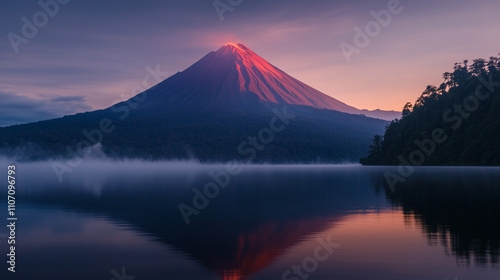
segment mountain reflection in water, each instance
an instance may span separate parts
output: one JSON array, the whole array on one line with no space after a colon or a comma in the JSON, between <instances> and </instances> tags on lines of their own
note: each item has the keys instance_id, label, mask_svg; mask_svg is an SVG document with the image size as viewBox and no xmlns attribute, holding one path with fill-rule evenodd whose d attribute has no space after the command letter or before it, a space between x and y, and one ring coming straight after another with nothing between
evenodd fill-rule
<instances>
[{"instance_id":1,"label":"mountain reflection in water","mask_svg":"<svg viewBox=\"0 0 500 280\"><path fill-rule=\"evenodd\" d=\"M362 216L378 218L387 231L387 237L395 241L407 234L400 230L390 230L391 226L397 228L401 222L392 213L402 213L406 224L415 223L426 238L429 245L443 246L442 254L452 253L459 265L488 266L498 269L500 236L500 227L497 222L500 215L498 182L500 178L499 169L459 168L420 168L393 192L385 185L384 174L386 167L330 166L247 166L240 175L231 178L230 184L197 215L192 215L188 226L177 208L180 202L192 205L193 187L200 188L209 181L208 171L217 170L218 166L205 166L195 172L156 172L136 177L133 172L105 171L92 173L94 178L69 180L61 185L46 178L42 180L36 176L22 178L23 188L19 196L24 204L45 209L59 209L67 213L82 213L108 220L139 232L177 254L202 265L214 279L254 279L281 278L281 274L294 263L283 262L298 253L304 244L323 234L338 234L335 240L343 244L332 260L348 268L351 263L345 263L350 257L342 252L365 257L367 248L354 249L355 245L349 246L349 238L362 234L375 243L384 241L374 232L382 230L369 221L355 225L349 222ZM335 230L347 229L349 224L353 232L335 233ZM338 267L333 273L349 275ZM379 260L385 259L384 252L380 252ZM400 251L404 255L404 248L392 248ZM358 279L355 275L344 279ZM372 227L362 229L363 224ZM311 254L306 252L300 259ZM325 267L322 273L329 273ZM110 275L102 275L105 280Z\"/></svg>"}]
</instances>

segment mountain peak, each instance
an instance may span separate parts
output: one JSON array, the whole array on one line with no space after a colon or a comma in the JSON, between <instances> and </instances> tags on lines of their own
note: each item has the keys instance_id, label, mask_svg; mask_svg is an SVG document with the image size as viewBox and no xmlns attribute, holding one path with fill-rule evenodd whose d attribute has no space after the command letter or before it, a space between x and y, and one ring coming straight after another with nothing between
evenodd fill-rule
<instances>
[{"instance_id":1,"label":"mountain peak","mask_svg":"<svg viewBox=\"0 0 500 280\"><path fill-rule=\"evenodd\" d=\"M229 42L225 44L221 47L231 47L240 48L240 44L241 46L245 46L244 45L240 43Z\"/></svg>"},{"instance_id":2,"label":"mountain peak","mask_svg":"<svg viewBox=\"0 0 500 280\"><path fill-rule=\"evenodd\" d=\"M326 109L355 114L369 114L335 99L315 89L296 79L274 66L247 47L240 43L228 42L215 52L211 52L187 69L162 82L143 104L144 107L150 106L173 111L228 110L248 110L253 111L260 108L282 104L298 105L307 106L319 109Z\"/></svg>"},{"instance_id":3,"label":"mountain peak","mask_svg":"<svg viewBox=\"0 0 500 280\"><path fill-rule=\"evenodd\" d=\"M240 43L236 43L230 42L224 45L215 52L218 54L250 54L251 52L251 50L247 47L244 45Z\"/></svg>"},{"instance_id":4,"label":"mountain peak","mask_svg":"<svg viewBox=\"0 0 500 280\"><path fill-rule=\"evenodd\" d=\"M184 71L160 83L154 95L144 102L144 106L159 106L163 109L176 110L223 110L227 109L254 110L263 106L278 104L302 105L322 109L336 110L341 112L358 113L357 109L326 95L290 76L274 66L241 43L228 42L216 51L210 53Z\"/></svg>"}]
</instances>

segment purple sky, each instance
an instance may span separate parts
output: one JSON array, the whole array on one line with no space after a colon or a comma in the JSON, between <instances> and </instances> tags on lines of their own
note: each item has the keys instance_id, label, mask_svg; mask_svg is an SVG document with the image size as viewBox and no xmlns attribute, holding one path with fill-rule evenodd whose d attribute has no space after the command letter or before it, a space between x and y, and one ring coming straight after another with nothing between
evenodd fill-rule
<instances>
[{"instance_id":1,"label":"purple sky","mask_svg":"<svg viewBox=\"0 0 500 280\"><path fill-rule=\"evenodd\" d=\"M349 64L340 47L342 42L354 45L355 27L363 29L373 18L370 12L386 9L392 0L332 1L277 0L271 1L243 0L220 20L211 0L186 0L170 1L152 0L136 1L114 0L105 1L87 0L72 0L65 4L60 4L58 12L47 21L27 43L20 43L17 54L9 39L9 33L22 36L23 16L33 23L33 16L43 10L36 1L4 1L0 14L0 33L2 37L0 47L0 126L52 118L83 111L108 107L117 101L130 97L134 88L142 84L142 80L148 73L145 67L158 68L170 75L183 70L209 52L217 49L228 41L241 42L274 65L298 79L339 100L361 109L373 109L400 110L407 101L415 101L428 84L440 84L442 73L451 70L454 63L467 59L495 57L500 51L500 37L497 29L500 25L500 0L461 1L457 0L418 1L400 0L399 13L393 14L390 23L381 29L359 53L352 55ZM56 0L41 0L48 3Z\"/></svg>"}]
</instances>

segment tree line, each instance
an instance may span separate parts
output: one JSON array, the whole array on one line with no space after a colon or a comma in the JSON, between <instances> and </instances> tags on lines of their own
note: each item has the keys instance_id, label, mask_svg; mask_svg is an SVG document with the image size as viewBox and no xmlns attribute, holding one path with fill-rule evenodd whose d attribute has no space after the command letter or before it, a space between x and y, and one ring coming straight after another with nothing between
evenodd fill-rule
<instances>
[{"instance_id":1,"label":"tree line","mask_svg":"<svg viewBox=\"0 0 500 280\"><path fill-rule=\"evenodd\" d=\"M400 165L403 158L407 163L412 160L421 165L500 165L500 57L491 57L487 60L480 58L455 64L452 72L443 73L443 81L439 86L428 85L419 98L413 103L409 102L404 105L401 118L393 120L386 128L384 135L374 135L368 155L359 161L364 165ZM431 143L435 129L442 130L442 143Z\"/></svg>"}]
</instances>

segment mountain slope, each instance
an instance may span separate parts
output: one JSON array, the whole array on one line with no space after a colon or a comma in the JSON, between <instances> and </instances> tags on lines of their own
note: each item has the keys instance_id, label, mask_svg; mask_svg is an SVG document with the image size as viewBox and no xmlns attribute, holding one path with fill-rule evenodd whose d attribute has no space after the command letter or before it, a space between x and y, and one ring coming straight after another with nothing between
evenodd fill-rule
<instances>
[{"instance_id":1,"label":"mountain slope","mask_svg":"<svg viewBox=\"0 0 500 280\"><path fill-rule=\"evenodd\" d=\"M224 110L228 108L244 110L254 110L266 106L273 106L277 104L302 105L320 109L328 109L353 114L358 114L391 120L400 116L400 112L376 111L359 110L339 101L301 82L275 67L242 44L226 44L215 52L210 53L184 71L176 74L159 84L153 93L148 95L141 106L149 110L160 107L166 110L174 111L197 110Z\"/></svg>"},{"instance_id":2,"label":"mountain slope","mask_svg":"<svg viewBox=\"0 0 500 280\"><path fill-rule=\"evenodd\" d=\"M212 52L184 71L178 73L135 97L103 110L79 114L58 119L4 128L0 128L0 153L28 160L54 157L71 158L82 156L98 147L108 156L117 158L184 159L194 158L206 162L228 161L232 160L260 162L355 162L368 151L367 147L372 136L382 132L387 122L382 120L340 112L340 110L357 110L322 93L293 78L264 60L241 44L224 46L216 52Z\"/></svg>"},{"instance_id":3,"label":"mountain slope","mask_svg":"<svg viewBox=\"0 0 500 280\"><path fill-rule=\"evenodd\" d=\"M53 120L9 127L0 129L0 154L15 157L21 160L43 159L55 157L68 158L86 154L90 145L99 144L105 154L114 158L172 159L195 159L205 162L245 161L281 163L304 162L355 162L369 151L367 147L373 135L382 133L387 122L380 120L328 110L320 110L308 107L298 107L290 105L286 107L286 113L297 115L286 125L281 122L275 122L276 126L284 127L282 131L274 133L270 141L264 144L259 137L263 130L270 128L270 121L277 116L272 111L251 113L243 112L197 112L145 116L141 114L131 113L127 119L121 121L120 116L110 110L105 110L75 115ZM108 120L113 128L109 134L98 129L102 120ZM257 140L259 144L251 145L250 137Z\"/></svg>"}]
</instances>

